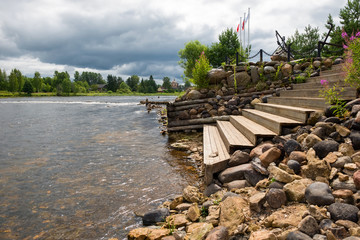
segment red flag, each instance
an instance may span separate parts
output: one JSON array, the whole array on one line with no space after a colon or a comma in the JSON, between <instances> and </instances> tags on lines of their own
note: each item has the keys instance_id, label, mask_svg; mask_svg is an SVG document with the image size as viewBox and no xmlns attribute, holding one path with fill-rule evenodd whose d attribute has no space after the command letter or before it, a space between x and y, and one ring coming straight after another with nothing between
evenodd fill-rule
<instances>
[{"instance_id":1,"label":"red flag","mask_svg":"<svg viewBox=\"0 0 360 240\"><path fill-rule=\"evenodd\" d=\"M237 32L239 32L240 24L238 24L237 28Z\"/></svg>"},{"instance_id":2,"label":"red flag","mask_svg":"<svg viewBox=\"0 0 360 240\"><path fill-rule=\"evenodd\" d=\"M245 24L245 19L242 24L242 30L244 30Z\"/></svg>"}]
</instances>

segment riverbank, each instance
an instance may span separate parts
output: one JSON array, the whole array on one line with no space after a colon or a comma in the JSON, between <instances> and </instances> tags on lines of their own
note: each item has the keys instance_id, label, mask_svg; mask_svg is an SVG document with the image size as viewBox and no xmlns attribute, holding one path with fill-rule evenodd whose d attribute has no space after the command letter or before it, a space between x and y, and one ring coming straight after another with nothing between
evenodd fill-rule
<instances>
[{"instance_id":1,"label":"riverbank","mask_svg":"<svg viewBox=\"0 0 360 240\"><path fill-rule=\"evenodd\" d=\"M230 157L229 168L216 175L216 180L203 191L197 186L189 186L184 189L182 194L162 204L159 208L144 215L143 220L144 227L129 231L128 239L238 239L264 240L271 239L287 239L292 240L303 239L360 239L359 211L360 203L360 99L350 102L347 106L350 116L345 119L341 119L333 116L328 112L313 125L295 127L289 135L276 137L270 141L261 143L251 151L237 151Z\"/></svg>"}]
</instances>

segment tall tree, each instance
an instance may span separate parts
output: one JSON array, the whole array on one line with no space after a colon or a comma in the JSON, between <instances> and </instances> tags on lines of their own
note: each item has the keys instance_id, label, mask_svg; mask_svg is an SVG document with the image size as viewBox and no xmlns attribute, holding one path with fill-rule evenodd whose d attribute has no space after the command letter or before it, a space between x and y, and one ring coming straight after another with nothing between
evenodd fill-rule
<instances>
[{"instance_id":1,"label":"tall tree","mask_svg":"<svg viewBox=\"0 0 360 240\"><path fill-rule=\"evenodd\" d=\"M0 90L8 90L8 79L6 73L6 72L4 69L3 72L0 68Z\"/></svg>"},{"instance_id":2,"label":"tall tree","mask_svg":"<svg viewBox=\"0 0 360 240\"><path fill-rule=\"evenodd\" d=\"M305 32L300 34L297 28L294 35L289 37L287 41L287 44L291 44L292 54L293 54L295 59L297 59L305 57L312 57L316 56L316 51L314 50L317 50L318 42L320 39L319 29L318 27L314 28L312 28L310 24L309 25L305 27Z\"/></svg>"},{"instance_id":3,"label":"tall tree","mask_svg":"<svg viewBox=\"0 0 360 240\"><path fill-rule=\"evenodd\" d=\"M179 50L178 54L180 58L179 64L183 69L184 67L184 73L186 77L191 78L192 78L192 71L195 65L196 61L200 56L203 51L206 51L207 47L199 42L198 40L194 40L196 41L191 41L185 44L185 48L180 50Z\"/></svg>"},{"instance_id":4,"label":"tall tree","mask_svg":"<svg viewBox=\"0 0 360 240\"><path fill-rule=\"evenodd\" d=\"M34 89L33 90L33 86L29 79L27 79L24 84L22 90L24 92L28 94L28 95L32 95L30 94L33 93Z\"/></svg>"},{"instance_id":5,"label":"tall tree","mask_svg":"<svg viewBox=\"0 0 360 240\"><path fill-rule=\"evenodd\" d=\"M18 69L13 69L10 74L9 77L9 91L14 92L21 92L24 84L24 78L21 73Z\"/></svg>"},{"instance_id":6,"label":"tall tree","mask_svg":"<svg viewBox=\"0 0 360 240\"><path fill-rule=\"evenodd\" d=\"M41 76L39 72L35 72L33 80L33 87L34 87L36 92L39 92L40 91L42 86L42 81L43 83Z\"/></svg>"},{"instance_id":7,"label":"tall tree","mask_svg":"<svg viewBox=\"0 0 360 240\"><path fill-rule=\"evenodd\" d=\"M112 75L108 75L107 78L107 89L113 92L116 92L119 87L119 86L122 81L121 77L117 77Z\"/></svg>"},{"instance_id":8,"label":"tall tree","mask_svg":"<svg viewBox=\"0 0 360 240\"><path fill-rule=\"evenodd\" d=\"M171 88L171 84L170 79L169 77L165 77L164 76L163 81L162 87L168 90L172 89Z\"/></svg>"},{"instance_id":9,"label":"tall tree","mask_svg":"<svg viewBox=\"0 0 360 240\"><path fill-rule=\"evenodd\" d=\"M131 91L135 92L136 91L140 80L138 76L137 75L133 75L126 80L126 84L130 87Z\"/></svg>"},{"instance_id":10,"label":"tall tree","mask_svg":"<svg viewBox=\"0 0 360 240\"><path fill-rule=\"evenodd\" d=\"M340 22L343 26L344 29L350 37L351 34L356 34L357 31L360 31L360 0L348 0L346 6L342 9L340 9L340 16L339 16L341 20Z\"/></svg>"}]
</instances>

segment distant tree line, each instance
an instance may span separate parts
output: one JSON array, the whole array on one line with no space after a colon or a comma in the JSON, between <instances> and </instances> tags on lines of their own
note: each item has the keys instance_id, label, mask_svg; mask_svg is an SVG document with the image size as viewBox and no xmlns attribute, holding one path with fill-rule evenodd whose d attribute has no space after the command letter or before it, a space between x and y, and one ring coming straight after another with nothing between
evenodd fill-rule
<instances>
[{"instance_id":1,"label":"distant tree line","mask_svg":"<svg viewBox=\"0 0 360 240\"><path fill-rule=\"evenodd\" d=\"M0 91L19 92L24 92L28 94L35 92L53 92L59 95L67 95L81 93L87 93L93 91L97 91L100 89L103 91L130 94L133 92L146 93L156 93L159 88L164 92L173 92L185 90L191 84L180 85L175 89L171 86L170 77L163 77L163 85L157 85L152 75L147 79L140 79L136 74L129 77L124 81L120 76L108 75L105 81L100 73L90 72L83 72L80 74L77 70L74 74L74 81L70 81L70 76L68 72L61 72L55 71L53 77L41 77L40 72L35 72L33 78L22 75L19 69L13 69L8 76L6 71L0 69Z\"/></svg>"}]
</instances>

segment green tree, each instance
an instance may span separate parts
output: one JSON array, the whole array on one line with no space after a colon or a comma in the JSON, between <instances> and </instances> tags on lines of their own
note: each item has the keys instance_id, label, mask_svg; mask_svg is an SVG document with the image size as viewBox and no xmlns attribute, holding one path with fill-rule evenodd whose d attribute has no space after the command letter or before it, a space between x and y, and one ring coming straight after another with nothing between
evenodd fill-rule
<instances>
[{"instance_id":1,"label":"green tree","mask_svg":"<svg viewBox=\"0 0 360 240\"><path fill-rule=\"evenodd\" d=\"M126 80L126 84L130 87L131 91L135 92L137 90L140 79L137 75L133 75Z\"/></svg>"},{"instance_id":2,"label":"green tree","mask_svg":"<svg viewBox=\"0 0 360 240\"><path fill-rule=\"evenodd\" d=\"M349 36L352 34L356 34L356 32L360 30L360 0L348 0L346 6L342 9L340 9L340 13L339 16L341 20L340 23L342 24L345 31Z\"/></svg>"},{"instance_id":3,"label":"green tree","mask_svg":"<svg viewBox=\"0 0 360 240\"><path fill-rule=\"evenodd\" d=\"M33 85L35 89L36 92L39 92L41 90L42 86L42 81L43 83L41 76L39 72L35 72L33 80Z\"/></svg>"},{"instance_id":4,"label":"green tree","mask_svg":"<svg viewBox=\"0 0 360 240\"><path fill-rule=\"evenodd\" d=\"M77 71L75 71L74 76L74 81L77 82L77 81L81 81L79 72Z\"/></svg>"},{"instance_id":5,"label":"green tree","mask_svg":"<svg viewBox=\"0 0 360 240\"><path fill-rule=\"evenodd\" d=\"M170 90L171 89L171 85L170 78L169 77L165 77L164 76L163 81L162 87L166 89L166 90Z\"/></svg>"},{"instance_id":6,"label":"green tree","mask_svg":"<svg viewBox=\"0 0 360 240\"><path fill-rule=\"evenodd\" d=\"M117 77L112 75L108 75L107 78L107 89L113 92L116 92L119 87L120 83L123 81L121 77Z\"/></svg>"},{"instance_id":7,"label":"green tree","mask_svg":"<svg viewBox=\"0 0 360 240\"><path fill-rule=\"evenodd\" d=\"M130 88L125 82L121 82L121 83L117 91L117 92L127 94L131 93L131 89Z\"/></svg>"},{"instance_id":8,"label":"green tree","mask_svg":"<svg viewBox=\"0 0 360 240\"><path fill-rule=\"evenodd\" d=\"M8 79L6 73L6 72L4 69L2 72L0 68L0 90L8 90Z\"/></svg>"},{"instance_id":9,"label":"green tree","mask_svg":"<svg viewBox=\"0 0 360 240\"><path fill-rule=\"evenodd\" d=\"M310 24L305 28L305 33L300 33L296 28L296 30L294 35L289 37L287 41L287 44L291 44L291 47L292 53L295 59L297 59L307 57L315 57L317 54L316 50L318 45L318 41L320 40L319 28L318 27L314 28L312 28Z\"/></svg>"},{"instance_id":10,"label":"green tree","mask_svg":"<svg viewBox=\"0 0 360 240\"><path fill-rule=\"evenodd\" d=\"M62 83L62 89L63 93L66 93L64 94L69 95L71 91L71 86L72 88L71 82L69 78L66 78Z\"/></svg>"},{"instance_id":11,"label":"green tree","mask_svg":"<svg viewBox=\"0 0 360 240\"><path fill-rule=\"evenodd\" d=\"M157 91L157 85L152 75L150 75L150 77L148 81L147 86L148 90L147 88L148 93L156 93Z\"/></svg>"},{"instance_id":12,"label":"green tree","mask_svg":"<svg viewBox=\"0 0 360 240\"><path fill-rule=\"evenodd\" d=\"M33 93L34 89L32 84L30 80L27 79L24 84L22 90L24 92L28 94L29 95L31 95Z\"/></svg>"},{"instance_id":13,"label":"green tree","mask_svg":"<svg viewBox=\"0 0 360 240\"><path fill-rule=\"evenodd\" d=\"M324 33L323 32L322 40L325 40L325 38L331 28L331 24L333 24L334 26L333 30L330 32L329 37L326 42L330 42L331 44L335 44L341 46L342 46L343 40L341 36L342 31L340 27L335 25L333 19L331 14L329 14L328 17L327 22L325 26L328 31ZM322 50L321 55L323 56L327 56L327 57L335 55L342 55L344 51L342 47L337 47L329 45L325 45Z\"/></svg>"},{"instance_id":14,"label":"green tree","mask_svg":"<svg viewBox=\"0 0 360 240\"><path fill-rule=\"evenodd\" d=\"M184 73L186 77L190 78L194 77L192 75L192 71L195 66L196 61L200 56L202 52L206 51L207 47L199 42L198 40L194 40L196 41L191 41L185 44L185 48L180 50L179 50L178 54L180 58L179 64L183 69L184 67Z\"/></svg>"},{"instance_id":15,"label":"green tree","mask_svg":"<svg viewBox=\"0 0 360 240\"><path fill-rule=\"evenodd\" d=\"M189 88L190 86L191 88L191 84L189 80L186 80L184 86L185 89Z\"/></svg>"},{"instance_id":16,"label":"green tree","mask_svg":"<svg viewBox=\"0 0 360 240\"><path fill-rule=\"evenodd\" d=\"M207 76L208 71L211 69L209 62L204 53L202 53L198 61L197 61L193 70L193 79L190 79L196 86L200 88L204 88L208 87L209 82Z\"/></svg>"},{"instance_id":17,"label":"green tree","mask_svg":"<svg viewBox=\"0 0 360 240\"><path fill-rule=\"evenodd\" d=\"M22 88L24 84L24 78L19 70L15 69L13 69L10 74L9 77L9 91L14 92L21 92Z\"/></svg>"}]
</instances>

